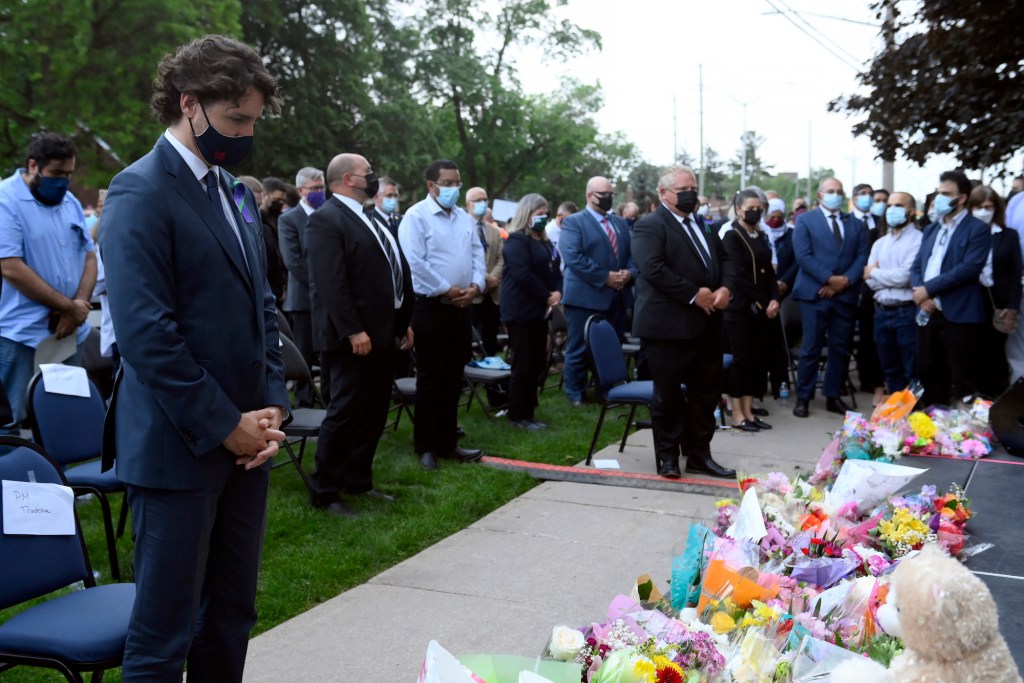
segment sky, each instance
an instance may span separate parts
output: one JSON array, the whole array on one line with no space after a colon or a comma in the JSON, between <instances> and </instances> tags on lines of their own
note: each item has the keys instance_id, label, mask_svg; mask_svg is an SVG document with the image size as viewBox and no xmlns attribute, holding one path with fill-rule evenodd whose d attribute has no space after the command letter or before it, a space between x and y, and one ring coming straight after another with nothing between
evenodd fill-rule
<instances>
[{"instance_id":1,"label":"sky","mask_svg":"<svg viewBox=\"0 0 1024 683\"><path fill-rule=\"evenodd\" d=\"M700 68L702 64L704 88L704 144L715 149L723 159L732 159L740 148L745 106L746 127L766 139L759 155L776 173L796 171L805 178L809 166L833 168L849 193L855 183L866 182L881 187L882 164L867 137L854 139L851 128L856 119L826 110L829 101L858 89L854 65L867 63L882 45L874 14L867 0L632 0L571 0L554 14L601 34L604 49L560 63L543 60L543 51L533 46L517 55L521 82L528 93L543 93L558 89L560 76L570 76L587 83L600 83L606 103L594 116L603 132L623 131L645 158L658 166L672 161L674 132L680 149L696 156L700 147ZM899 158L894 166L895 190L908 191L921 199L936 187L939 173L958 166L952 156L935 156L922 167ZM829 52L773 8L773 4L833 51ZM1019 173L1023 162L1020 154L1009 165ZM994 181L994 187L1005 194L1003 181ZM677 121L673 130L673 96Z\"/></svg>"}]
</instances>

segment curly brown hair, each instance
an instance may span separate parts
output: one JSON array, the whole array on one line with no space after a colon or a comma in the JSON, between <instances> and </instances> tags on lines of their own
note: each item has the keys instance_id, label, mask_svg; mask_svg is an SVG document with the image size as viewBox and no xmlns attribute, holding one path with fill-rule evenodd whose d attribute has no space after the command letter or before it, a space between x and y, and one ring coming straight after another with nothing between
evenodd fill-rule
<instances>
[{"instance_id":1,"label":"curly brown hair","mask_svg":"<svg viewBox=\"0 0 1024 683\"><path fill-rule=\"evenodd\" d=\"M182 93L194 94L201 102L239 100L252 87L264 96L265 105L275 114L280 113L282 101L278 96L276 79L268 72L260 56L249 46L224 35L207 35L179 48L175 54L165 55L160 61L150 104L162 124L170 126L182 118L180 99Z\"/></svg>"}]
</instances>

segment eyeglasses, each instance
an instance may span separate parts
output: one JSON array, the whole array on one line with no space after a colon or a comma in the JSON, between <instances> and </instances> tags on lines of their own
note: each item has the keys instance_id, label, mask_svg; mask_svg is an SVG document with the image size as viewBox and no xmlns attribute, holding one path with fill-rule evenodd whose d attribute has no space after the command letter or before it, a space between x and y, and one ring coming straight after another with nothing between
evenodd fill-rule
<instances>
[{"instance_id":1,"label":"eyeglasses","mask_svg":"<svg viewBox=\"0 0 1024 683\"><path fill-rule=\"evenodd\" d=\"M312 192L321 191L325 191L325 185L315 185L313 186L304 186L302 189Z\"/></svg>"}]
</instances>

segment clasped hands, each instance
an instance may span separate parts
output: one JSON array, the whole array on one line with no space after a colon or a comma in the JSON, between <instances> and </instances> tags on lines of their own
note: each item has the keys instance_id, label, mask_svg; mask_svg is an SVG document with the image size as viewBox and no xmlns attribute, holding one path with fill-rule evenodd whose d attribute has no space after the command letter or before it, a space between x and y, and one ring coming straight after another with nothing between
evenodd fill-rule
<instances>
[{"instance_id":1,"label":"clasped hands","mask_svg":"<svg viewBox=\"0 0 1024 683\"><path fill-rule=\"evenodd\" d=\"M632 275L628 269L621 269L617 271L610 271L606 278L605 284L609 287L618 291L620 291L626 287L632 279Z\"/></svg>"},{"instance_id":2,"label":"clasped hands","mask_svg":"<svg viewBox=\"0 0 1024 683\"><path fill-rule=\"evenodd\" d=\"M694 299L693 303L702 309L709 315L713 313L717 310L723 310L727 307L730 297L730 291L725 287L721 287L713 291L706 287L701 287Z\"/></svg>"},{"instance_id":3,"label":"clasped hands","mask_svg":"<svg viewBox=\"0 0 1024 683\"><path fill-rule=\"evenodd\" d=\"M450 300L452 305L461 308L465 308L471 305L474 298L482 293L477 284L473 283L467 288L459 288L455 286L450 287L446 295Z\"/></svg>"},{"instance_id":4,"label":"clasped hands","mask_svg":"<svg viewBox=\"0 0 1024 683\"><path fill-rule=\"evenodd\" d=\"M243 413L238 424L223 442L224 446L236 456L235 465L244 465L246 470L258 467L278 453L279 442L285 440L285 434L279 430L285 415L279 406L270 406L262 409Z\"/></svg>"},{"instance_id":5,"label":"clasped hands","mask_svg":"<svg viewBox=\"0 0 1024 683\"><path fill-rule=\"evenodd\" d=\"M834 275L829 277L825 284L818 290L818 296L825 298L831 298L837 294L839 294L849 288L850 284L850 280L846 276L840 275Z\"/></svg>"},{"instance_id":6,"label":"clasped hands","mask_svg":"<svg viewBox=\"0 0 1024 683\"><path fill-rule=\"evenodd\" d=\"M913 288L912 300L921 309L930 315L938 309L933 298L924 286L918 286Z\"/></svg>"},{"instance_id":7,"label":"clasped hands","mask_svg":"<svg viewBox=\"0 0 1024 683\"><path fill-rule=\"evenodd\" d=\"M56 326L54 330L54 334L58 339L62 339L74 333L86 320L91 309L91 305L87 300L75 298L76 299L69 299L64 308L55 310L60 315Z\"/></svg>"}]
</instances>

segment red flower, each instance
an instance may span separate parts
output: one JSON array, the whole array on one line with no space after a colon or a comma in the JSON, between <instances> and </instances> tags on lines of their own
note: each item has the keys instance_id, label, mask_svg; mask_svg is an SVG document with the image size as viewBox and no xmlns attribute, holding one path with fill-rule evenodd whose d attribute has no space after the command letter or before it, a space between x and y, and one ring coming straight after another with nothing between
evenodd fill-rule
<instances>
[{"instance_id":1,"label":"red flower","mask_svg":"<svg viewBox=\"0 0 1024 683\"><path fill-rule=\"evenodd\" d=\"M657 674L656 683L685 683L685 682L681 674L676 670L669 667L665 667L657 669L656 676Z\"/></svg>"},{"instance_id":2,"label":"red flower","mask_svg":"<svg viewBox=\"0 0 1024 683\"><path fill-rule=\"evenodd\" d=\"M746 478L741 481L739 485L741 492L746 492L750 488L760 482L757 478Z\"/></svg>"},{"instance_id":3,"label":"red flower","mask_svg":"<svg viewBox=\"0 0 1024 683\"><path fill-rule=\"evenodd\" d=\"M810 542L813 545L822 545L825 543L823 539L819 538L812 538Z\"/></svg>"}]
</instances>

